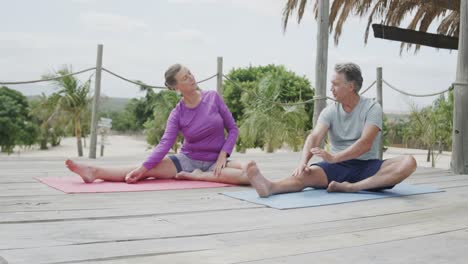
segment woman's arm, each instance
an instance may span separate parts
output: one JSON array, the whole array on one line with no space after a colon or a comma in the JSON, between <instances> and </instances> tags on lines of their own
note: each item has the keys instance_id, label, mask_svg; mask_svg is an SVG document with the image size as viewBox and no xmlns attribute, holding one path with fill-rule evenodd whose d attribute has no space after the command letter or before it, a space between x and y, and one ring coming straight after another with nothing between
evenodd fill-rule
<instances>
[{"instance_id":1,"label":"woman's arm","mask_svg":"<svg viewBox=\"0 0 468 264\"><path fill-rule=\"evenodd\" d=\"M226 141L222 148L222 152L223 151L229 156L233 150L238 136L238 128L232 114L225 103L221 97L218 93L216 93L216 97L220 115L223 119L224 126L228 133Z\"/></svg>"},{"instance_id":2,"label":"woman's arm","mask_svg":"<svg viewBox=\"0 0 468 264\"><path fill-rule=\"evenodd\" d=\"M162 138L158 145L156 146L143 164L144 167L149 170L155 167L164 157L168 153L170 149L174 144L176 140L179 130L179 119L180 115L179 108L176 106L171 112L168 119L166 124L166 128Z\"/></svg>"}]
</instances>

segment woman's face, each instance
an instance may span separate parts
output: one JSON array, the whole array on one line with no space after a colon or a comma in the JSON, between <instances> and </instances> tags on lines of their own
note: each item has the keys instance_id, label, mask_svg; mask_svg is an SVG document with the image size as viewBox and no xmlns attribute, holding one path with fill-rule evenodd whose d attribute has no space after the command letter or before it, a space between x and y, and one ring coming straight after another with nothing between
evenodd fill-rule
<instances>
[{"instance_id":1,"label":"woman's face","mask_svg":"<svg viewBox=\"0 0 468 264\"><path fill-rule=\"evenodd\" d=\"M183 66L179 72L175 75L175 78L177 82L175 86L176 90L182 92L180 93L190 92L197 89L197 85L194 77L190 71L189 69L184 66Z\"/></svg>"}]
</instances>

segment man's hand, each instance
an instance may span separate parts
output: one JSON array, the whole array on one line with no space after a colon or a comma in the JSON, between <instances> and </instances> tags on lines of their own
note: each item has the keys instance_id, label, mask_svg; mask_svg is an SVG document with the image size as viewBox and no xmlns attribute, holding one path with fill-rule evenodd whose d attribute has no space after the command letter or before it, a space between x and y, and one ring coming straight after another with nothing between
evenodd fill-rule
<instances>
[{"instance_id":1,"label":"man's hand","mask_svg":"<svg viewBox=\"0 0 468 264\"><path fill-rule=\"evenodd\" d=\"M226 152L222 151L221 151L216 162L214 173L215 178L216 177L219 177L221 174L222 169L226 167L227 156Z\"/></svg>"},{"instance_id":2,"label":"man's hand","mask_svg":"<svg viewBox=\"0 0 468 264\"><path fill-rule=\"evenodd\" d=\"M144 176L142 175L148 171L143 165L142 165L129 172L125 177L125 181L130 184L134 183L141 179Z\"/></svg>"},{"instance_id":3,"label":"man's hand","mask_svg":"<svg viewBox=\"0 0 468 264\"><path fill-rule=\"evenodd\" d=\"M307 172L309 169L309 167L305 164L301 164L293 171L292 176L295 176L296 177L302 174L303 172Z\"/></svg>"},{"instance_id":4,"label":"man's hand","mask_svg":"<svg viewBox=\"0 0 468 264\"><path fill-rule=\"evenodd\" d=\"M321 158L325 161L329 163L335 163L337 162L335 156L324 150L320 148L313 148L309 151L315 156L321 157Z\"/></svg>"}]
</instances>

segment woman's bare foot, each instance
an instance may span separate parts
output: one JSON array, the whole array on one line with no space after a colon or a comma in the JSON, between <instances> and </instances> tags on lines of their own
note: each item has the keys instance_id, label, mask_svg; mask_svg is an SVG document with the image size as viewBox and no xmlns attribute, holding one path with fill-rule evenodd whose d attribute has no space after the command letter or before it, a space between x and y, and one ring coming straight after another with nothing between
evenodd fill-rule
<instances>
[{"instance_id":1,"label":"woman's bare foot","mask_svg":"<svg viewBox=\"0 0 468 264\"><path fill-rule=\"evenodd\" d=\"M347 182L337 182L334 181L330 182L327 188L327 191L330 192L355 192L359 191L359 190L355 188L354 184Z\"/></svg>"},{"instance_id":2,"label":"woman's bare foot","mask_svg":"<svg viewBox=\"0 0 468 264\"><path fill-rule=\"evenodd\" d=\"M66 165L69 170L77 174L82 178L85 183L91 183L96 179L93 172L93 168L89 166L87 166L83 164L77 163L69 159L68 158L65 162Z\"/></svg>"},{"instance_id":3,"label":"woman's bare foot","mask_svg":"<svg viewBox=\"0 0 468 264\"><path fill-rule=\"evenodd\" d=\"M245 170L246 172L251 185L255 188L260 197L267 197L271 195L271 185L272 183L263 176L260 172L255 162L251 161L247 163Z\"/></svg>"},{"instance_id":4,"label":"woman's bare foot","mask_svg":"<svg viewBox=\"0 0 468 264\"><path fill-rule=\"evenodd\" d=\"M203 171L199 170L200 169L196 169L192 172L188 172L182 171L176 174L175 178L179 180L203 180L202 177Z\"/></svg>"}]
</instances>

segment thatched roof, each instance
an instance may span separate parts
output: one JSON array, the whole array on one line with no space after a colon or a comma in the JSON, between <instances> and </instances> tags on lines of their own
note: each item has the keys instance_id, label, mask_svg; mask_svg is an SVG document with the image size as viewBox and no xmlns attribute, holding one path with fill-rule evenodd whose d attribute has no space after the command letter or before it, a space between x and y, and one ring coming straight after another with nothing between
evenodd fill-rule
<instances>
[{"instance_id":1,"label":"thatched roof","mask_svg":"<svg viewBox=\"0 0 468 264\"><path fill-rule=\"evenodd\" d=\"M459 31L459 16L460 0L333 0L330 12L330 32L334 32L334 36L335 44L338 44L345 22L350 15L353 15L362 17L367 16L368 22L364 39L367 42L370 27L373 22L377 21L386 26L397 27L401 26L403 19L407 17L411 17L411 22L405 27L410 30L416 30L420 32L426 32L432 23L438 23L437 34L445 36L458 37ZM306 9L306 5L314 5L312 9L317 16L317 8L318 0L287 0L283 13L284 30L286 28L289 18L292 14L297 13L297 21L300 22ZM410 48L412 44L403 42L401 48ZM416 45L416 51L420 46Z\"/></svg>"}]
</instances>

